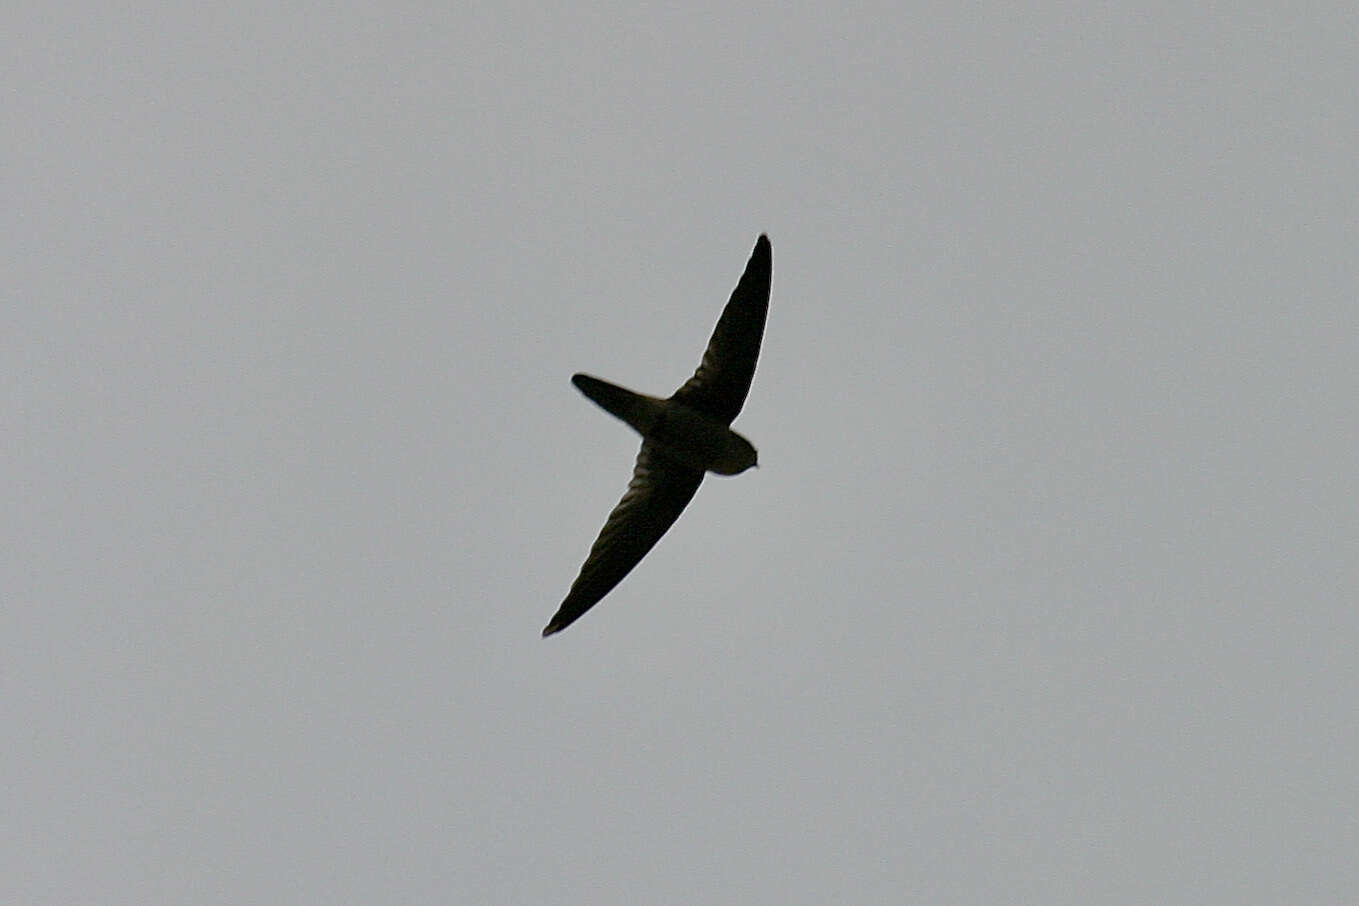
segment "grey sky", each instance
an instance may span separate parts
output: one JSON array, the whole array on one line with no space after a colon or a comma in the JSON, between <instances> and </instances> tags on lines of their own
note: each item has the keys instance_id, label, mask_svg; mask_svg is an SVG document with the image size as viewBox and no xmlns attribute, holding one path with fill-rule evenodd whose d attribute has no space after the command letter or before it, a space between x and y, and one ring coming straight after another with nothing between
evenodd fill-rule
<instances>
[{"instance_id":1,"label":"grey sky","mask_svg":"<svg viewBox=\"0 0 1359 906\"><path fill-rule=\"evenodd\" d=\"M0 903L1343 903L1359 885L1356 401L1359 397L1358 22L1344 5L1045 4L573 6L570 12L502 2L418 5L11 4L0 17L3 482ZM690 375L760 231L773 240L774 288L761 362L737 429L760 449L759 471L712 479L638 570L566 634L538 638L628 478L637 438L571 388L576 370L664 396Z\"/></svg>"}]
</instances>

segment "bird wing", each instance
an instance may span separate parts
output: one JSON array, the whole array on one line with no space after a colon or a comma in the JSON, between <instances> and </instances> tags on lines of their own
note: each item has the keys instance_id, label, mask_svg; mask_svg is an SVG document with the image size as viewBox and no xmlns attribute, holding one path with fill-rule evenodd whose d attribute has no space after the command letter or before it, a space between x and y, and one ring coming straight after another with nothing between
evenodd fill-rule
<instances>
[{"instance_id":1,"label":"bird wing","mask_svg":"<svg viewBox=\"0 0 1359 906\"><path fill-rule=\"evenodd\" d=\"M568 594L543 632L544 637L565 629L599 601L625 577L671 526L694 495L703 478L704 472L678 463L662 454L650 441L642 443L628 489L609 516Z\"/></svg>"},{"instance_id":2,"label":"bird wing","mask_svg":"<svg viewBox=\"0 0 1359 906\"><path fill-rule=\"evenodd\" d=\"M760 235L743 274L723 311L696 372L670 399L730 424L742 408L753 377L767 314L770 291L772 263L771 247L767 236Z\"/></svg>"}]
</instances>

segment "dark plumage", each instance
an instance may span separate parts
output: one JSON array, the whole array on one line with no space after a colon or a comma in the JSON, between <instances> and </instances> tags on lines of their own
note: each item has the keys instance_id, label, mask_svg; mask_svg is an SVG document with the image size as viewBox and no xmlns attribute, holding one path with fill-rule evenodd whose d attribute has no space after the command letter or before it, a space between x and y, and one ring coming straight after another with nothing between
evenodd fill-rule
<instances>
[{"instance_id":1,"label":"dark plumage","mask_svg":"<svg viewBox=\"0 0 1359 906\"><path fill-rule=\"evenodd\" d=\"M667 400L642 395L581 373L572 380L583 393L637 430L644 438L627 491L609 516L566 598L543 632L544 637L565 629L613 589L668 530L694 495L706 471L733 475L757 464L754 446L728 427L741 410L752 381L768 309L772 263L770 242L761 234L743 275L724 309L695 374Z\"/></svg>"}]
</instances>

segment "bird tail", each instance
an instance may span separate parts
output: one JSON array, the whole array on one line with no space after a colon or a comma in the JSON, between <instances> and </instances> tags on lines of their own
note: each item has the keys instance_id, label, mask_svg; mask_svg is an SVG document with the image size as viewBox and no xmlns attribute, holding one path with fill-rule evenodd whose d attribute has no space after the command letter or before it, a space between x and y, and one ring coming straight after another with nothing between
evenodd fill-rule
<instances>
[{"instance_id":1,"label":"bird tail","mask_svg":"<svg viewBox=\"0 0 1359 906\"><path fill-rule=\"evenodd\" d=\"M584 374L577 374L572 377L573 384L590 399L610 413L627 423L644 436L652 430L663 408L663 401L634 392L624 388Z\"/></svg>"}]
</instances>

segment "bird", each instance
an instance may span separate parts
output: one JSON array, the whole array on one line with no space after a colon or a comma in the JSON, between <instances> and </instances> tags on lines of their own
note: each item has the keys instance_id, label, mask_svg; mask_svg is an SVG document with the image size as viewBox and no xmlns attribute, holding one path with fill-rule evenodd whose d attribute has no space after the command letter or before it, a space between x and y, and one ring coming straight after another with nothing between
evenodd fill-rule
<instances>
[{"instance_id":1,"label":"bird","mask_svg":"<svg viewBox=\"0 0 1359 906\"><path fill-rule=\"evenodd\" d=\"M693 497L707 472L733 476L758 465L755 446L729 427L744 405L753 377L765 325L771 288L772 254L768 236L760 234L740 280L722 312L695 373L667 399L643 395L584 373L573 374L572 383L588 398L638 432L643 438L628 488L607 519L563 602L542 632L543 638L561 632L594 606L631 571L667 531Z\"/></svg>"}]
</instances>

